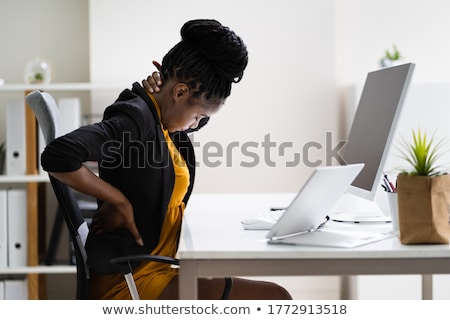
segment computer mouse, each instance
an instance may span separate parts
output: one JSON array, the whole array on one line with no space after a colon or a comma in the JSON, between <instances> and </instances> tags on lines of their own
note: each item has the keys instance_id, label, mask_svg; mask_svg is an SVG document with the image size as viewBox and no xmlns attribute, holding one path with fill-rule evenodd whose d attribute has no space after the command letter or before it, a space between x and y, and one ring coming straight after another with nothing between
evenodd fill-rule
<instances>
[{"instance_id":1,"label":"computer mouse","mask_svg":"<svg viewBox=\"0 0 450 320\"><path fill-rule=\"evenodd\" d=\"M245 230L270 230L276 222L275 220L267 218L261 217L250 217L252 218L247 218L242 220L241 223Z\"/></svg>"}]
</instances>

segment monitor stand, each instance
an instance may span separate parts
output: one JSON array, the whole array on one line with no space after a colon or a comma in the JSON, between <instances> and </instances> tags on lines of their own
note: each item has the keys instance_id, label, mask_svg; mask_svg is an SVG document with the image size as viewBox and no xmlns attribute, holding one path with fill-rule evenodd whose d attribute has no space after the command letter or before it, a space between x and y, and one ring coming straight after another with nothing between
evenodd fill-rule
<instances>
[{"instance_id":1,"label":"monitor stand","mask_svg":"<svg viewBox=\"0 0 450 320\"><path fill-rule=\"evenodd\" d=\"M391 223L391 218L388 212L384 212L380 207L377 202L364 199L352 194L347 193L342 196L329 215L330 219L337 222L354 223Z\"/></svg>"}]
</instances>

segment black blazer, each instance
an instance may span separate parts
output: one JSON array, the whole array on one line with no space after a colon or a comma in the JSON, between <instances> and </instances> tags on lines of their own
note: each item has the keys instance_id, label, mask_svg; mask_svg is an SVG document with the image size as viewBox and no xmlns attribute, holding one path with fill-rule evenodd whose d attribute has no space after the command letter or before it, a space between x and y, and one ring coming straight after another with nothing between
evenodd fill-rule
<instances>
[{"instance_id":1,"label":"black blazer","mask_svg":"<svg viewBox=\"0 0 450 320\"><path fill-rule=\"evenodd\" d=\"M82 127L69 134L59 138L48 145L42 156L42 165L46 171L72 171L77 169L86 161L98 161L100 177L121 190L133 205L136 224L144 240L144 247L138 246L128 231L124 230L94 236L90 234L87 241L88 263L96 273L106 274L119 272L109 262L110 258L123 255L149 253L155 248L158 243L163 223L174 186L175 175L170 155L155 107L145 91L138 83L134 83L132 90L126 89L119 96L115 103L105 109L103 120L96 124ZM190 176L190 185L183 201L187 203L193 188L195 175L195 160L194 149L186 132L178 132L170 136L188 165ZM207 118L198 126L198 130L208 122Z\"/></svg>"}]
</instances>

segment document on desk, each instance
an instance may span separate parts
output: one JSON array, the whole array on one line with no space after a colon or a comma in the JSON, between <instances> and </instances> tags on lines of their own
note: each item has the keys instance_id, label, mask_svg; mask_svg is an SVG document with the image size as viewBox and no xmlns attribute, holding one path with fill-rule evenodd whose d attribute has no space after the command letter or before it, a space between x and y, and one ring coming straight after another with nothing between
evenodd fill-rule
<instances>
[{"instance_id":1,"label":"document on desk","mask_svg":"<svg viewBox=\"0 0 450 320\"><path fill-rule=\"evenodd\" d=\"M301 245L308 246L316 246L342 248L353 248L365 245L390 238L394 237L393 232L387 231L388 232L374 231L354 231L330 229L318 229L314 230L308 231L295 234L270 238L267 243L274 244Z\"/></svg>"}]
</instances>

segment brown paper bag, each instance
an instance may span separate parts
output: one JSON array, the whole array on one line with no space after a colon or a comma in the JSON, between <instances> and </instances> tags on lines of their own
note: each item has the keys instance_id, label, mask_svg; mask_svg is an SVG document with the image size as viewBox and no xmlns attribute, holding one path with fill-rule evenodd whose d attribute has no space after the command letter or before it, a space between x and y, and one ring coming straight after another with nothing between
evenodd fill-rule
<instances>
[{"instance_id":1,"label":"brown paper bag","mask_svg":"<svg viewBox=\"0 0 450 320\"><path fill-rule=\"evenodd\" d=\"M450 193L450 175L432 176L411 176L399 174L397 178L398 206L400 239L402 244L440 243L444 244L449 243L450 228L449 223Z\"/></svg>"}]
</instances>

